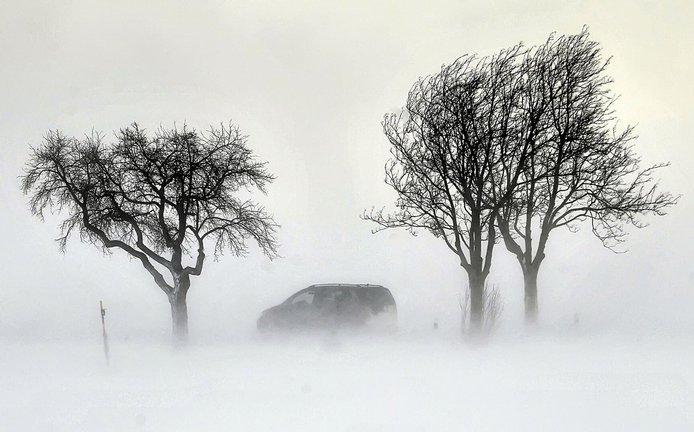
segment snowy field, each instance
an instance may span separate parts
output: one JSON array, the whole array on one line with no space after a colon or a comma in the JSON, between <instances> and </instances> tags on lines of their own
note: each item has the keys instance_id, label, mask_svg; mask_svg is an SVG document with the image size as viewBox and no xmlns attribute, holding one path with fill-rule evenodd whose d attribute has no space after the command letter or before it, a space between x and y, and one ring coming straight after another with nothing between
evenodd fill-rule
<instances>
[{"instance_id":1,"label":"snowy field","mask_svg":"<svg viewBox=\"0 0 694 432\"><path fill-rule=\"evenodd\" d=\"M694 347L693 340L613 336L591 337L575 334L533 336L503 335L485 344L467 344L452 332L433 331L368 337L342 334L297 335L289 336L252 334L226 341L193 343L189 349L176 351L166 343L111 341L111 367L106 367L100 341L35 343L3 341L0 362L0 431L261 431L288 430L335 431L655 431L694 431Z\"/></svg>"}]
</instances>

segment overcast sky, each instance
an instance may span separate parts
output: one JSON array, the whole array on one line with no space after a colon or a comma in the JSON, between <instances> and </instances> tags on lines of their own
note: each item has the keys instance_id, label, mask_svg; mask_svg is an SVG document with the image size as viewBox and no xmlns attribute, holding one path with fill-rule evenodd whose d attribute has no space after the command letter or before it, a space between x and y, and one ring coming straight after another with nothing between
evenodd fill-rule
<instances>
[{"instance_id":1,"label":"overcast sky","mask_svg":"<svg viewBox=\"0 0 694 432\"><path fill-rule=\"evenodd\" d=\"M59 215L43 222L31 216L17 185L31 145L38 145L47 130L57 129L78 137L94 129L109 133L134 121L149 129L183 123L199 128L232 120L249 136L250 146L277 177L263 201L280 224L281 259L271 262L255 249L244 259L225 256L207 265L202 276L194 279L189 296L191 333L224 335L252 327L259 312L311 283L356 282L384 284L392 289L406 327L427 327L436 318L449 329L458 325L458 299L466 277L445 245L424 232L415 238L404 232L369 233L372 226L358 218L362 210L391 204L395 196L383 182L383 166L389 151L379 123L384 113L401 108L414 81L465 53L489 54L521 41L529 46L541 43L552 33L577 33L585 23L612 61L609 70L620 98L617 108L622 124L637 124L637 149L646 164L670 160L672 166L659 172L662 188L684 196L667 217L650 219L650 227L631 233L628 254L609 253L587 230L577 234L553 232L540 277L541 320L548 326L568 326L576 313L587 328L694 330L694 244L692 237L694 147L692 141L694 87L692 5L686 1L506 1L288 2L64 1L33 2L4 0L0 5L0 143L3 151L0 163L0 263L0 336L14 337L95 335L98 299L106 301L112 331L121 338L137 334L169 334L169 303L140 265L119 252L105 258L98 249L72 241L63 256L57 246ZM520 326L522 313L522 282L517 264L499 244L489 281L499 285L506 300L506 326Z\"/></svg>"}]
</instances>

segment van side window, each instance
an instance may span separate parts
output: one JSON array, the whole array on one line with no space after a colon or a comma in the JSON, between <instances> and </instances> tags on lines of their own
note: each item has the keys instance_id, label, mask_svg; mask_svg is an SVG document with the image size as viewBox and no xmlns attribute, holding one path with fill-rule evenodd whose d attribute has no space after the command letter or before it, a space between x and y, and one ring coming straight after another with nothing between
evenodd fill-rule
<instances>
[{"instance_id":1,"label":"van side window","mask_svg":"<svg viewBox=\"0 0 694 432\"><path fill-rule=\"evenodd\" d=\"M291 300L291 304L296 305L303 303L310 305L314 302L313 301L315 295L315 291L311 290L300 294L295 297Z\"/></svg>"},{"instance_id":2,"label":"van side window","mask_svg":"<svg viewBox=\"0 0 694 432\"><path fill-rule=\"evenodd\" d=\"M338 292L337 288L333 287L322 287L317 293L315 299L315 303L318 308L329 308L335 306L336 298Z\"/></svg>"}]
</instances>

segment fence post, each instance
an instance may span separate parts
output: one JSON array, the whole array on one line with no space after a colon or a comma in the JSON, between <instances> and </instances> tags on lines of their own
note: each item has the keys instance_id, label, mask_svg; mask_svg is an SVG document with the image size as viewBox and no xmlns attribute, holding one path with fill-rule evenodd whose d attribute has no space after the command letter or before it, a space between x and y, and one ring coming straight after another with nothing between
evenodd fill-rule
<instances>
[{"instance_id":1,"label":"fence post","mask_svg":"<svg viewBox=\"0 0 694 432\"><path fill-rule=\"evenodd\" d=\"M105 325L105 320L106 310L103 305L103 303L100 299L99 304L101 316L102 330L103 339L104 351L105 356L107 365L110 365L110 358L109 351L108 338Z\"/></svg>"}]
</instances>

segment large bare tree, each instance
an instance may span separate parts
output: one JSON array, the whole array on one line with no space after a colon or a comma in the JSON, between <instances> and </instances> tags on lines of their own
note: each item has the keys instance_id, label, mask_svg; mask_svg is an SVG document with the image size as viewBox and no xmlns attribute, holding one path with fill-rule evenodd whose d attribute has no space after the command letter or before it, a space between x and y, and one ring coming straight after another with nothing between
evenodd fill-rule
<instances>
[{"instance_id":1,"label":"large bare tree","mask_svg":"<svg viewBox=\"0 0 694 432\"><path fill-rule=\"evenodd\" d=\"M49 132L42 143L33 150L22 178L22 191L31 195L30 206L32 213L42 218L46 209L59 210L65 216L59 240L62 251L70 235L77 234L83 242L91 243L108 250L121 249L140 262L167 297L171 306L174 341L186 341L188 333L187 294L191 284L191 276L201 275L208 250L216 255L227 251L242 256L247 250L246 241L251 239L271 258L276 256L276 224L263 207L248 198L252 188L263 192L273 178L263 163L256 160L246 144L246 139L234 125L212 128L204 134L188 127L168 129L161 128L152 134L134 124L117 132L114 143L106 143L102 134L92 134L81 140L68 137L57 131ZM185 265L187 255L192 262Z\"/></svg>"},{"instance_id":2,"label":"large bare tree","mask_svg":"<svg viewBox=\"0 0 694 432\"><path fill-rule=\"evenodd\" d=\"M386 181L397 193L396 210L388 215L382 210L364 214L363 218L375 222L382 229L404 227L413 233L422 228L441 240L459 258L459 262L467 274L470 293L470 329L477 332L483 323L485 282L490 272L494 247L497 237L495 216L510 195L519 178L527 144L517 136L515 105L517 91L518 57L524 55L521 46L516 46L489 57L464 56L449 65L444 65L439 73L419 80L411 89L403 113L386 115L382 126L391 146L391 157L385 166ZM503 160L518 161L518 164L502 164Z\"/></svg>"},{"instance_id":3,"label":"large bare tree","mask_svg":"<svg viewBox=\"0 0 694 432\"><path fill-rule=\"evenodd\" d=\"M538 311L538 273L544 258L550 234L556 228L577 229L582 221L589 221L594 234L608 247L613 249L625 239L625 225L644 226L640 216L647 214L661 215L677 200L671 194L658 191L652 175L664 163L641 168L639 158L633 150L634 133L631 125L619 130L613 107L616 98L610 90L611 78L605 73L609 60L603 59L598 43L591 40L586 27L580 34L557 37L553 35L543 44L533 49L524 57L519 70L519 84L518 111L534 119L533 123L524 122L520 126L527 129L530 149L524 162L522 178L514 189L513 197L496 216L506 248L516 256L524 276L526 321L536 322ZM536 127L527 128L530 123Z\"/></svg>"}]
</instances>

